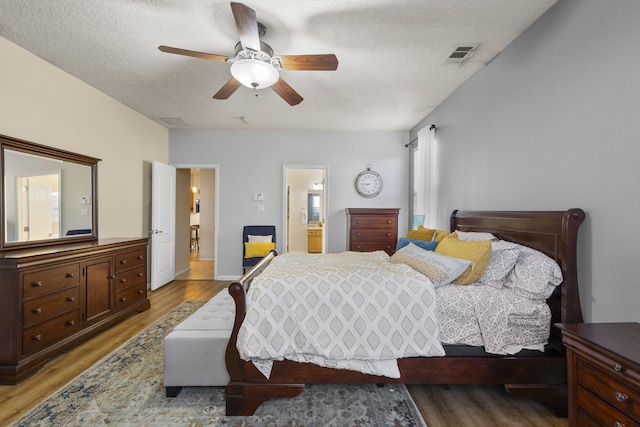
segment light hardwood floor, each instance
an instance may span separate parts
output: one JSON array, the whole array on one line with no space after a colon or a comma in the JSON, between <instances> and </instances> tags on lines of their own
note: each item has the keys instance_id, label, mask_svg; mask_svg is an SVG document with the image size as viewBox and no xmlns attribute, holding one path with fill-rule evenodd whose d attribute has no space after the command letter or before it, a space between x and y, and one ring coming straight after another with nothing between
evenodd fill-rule
<instances>
[{"instance_id":1,"label":"light hardwood floor","mask_svg":"<svg viewBox=\"0 0 640 427\"><path fill-rule=\"evenodd\" d=\"M152 308L144 312L134 315L46 364L38 373L17 385L0 387L0 426L4 426L16 419L49 395L67 383L141 331L155 322L183 301L188 300L207 300L228 286L229 282L206 280L177 280L149 294ZM532 400L511 398L500 386L455 386L421 385L408 387L429 427L452 426L553 426L562 427L568 424L566 419L557 418L541 404Z\"/></svg>"}]
</instances>

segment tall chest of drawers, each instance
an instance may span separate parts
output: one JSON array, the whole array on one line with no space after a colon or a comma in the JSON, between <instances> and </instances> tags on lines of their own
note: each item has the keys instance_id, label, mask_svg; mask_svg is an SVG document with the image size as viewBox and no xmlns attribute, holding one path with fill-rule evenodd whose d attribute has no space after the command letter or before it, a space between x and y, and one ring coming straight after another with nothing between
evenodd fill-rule
<instances>
[{"instance_id":1,"label":"tall chest of drawers","mask_svg":"<svg viewBox=\"0 0 640 427\"><path fill-rule=\"evenodd\" d=\"M347 246L349 251L366 252L371 251L382 250L386 251L389 255L394 255L398 237L398 220L399 208L346 208L347 220L347 233L348 239Z\"/></svg>"},{"instance_id":2,"label":"tall chest of drawers","mask_svg":"<svg viewBox=\"0 0 640 427\"><path fill-rule=\"evenodd\" d=\"M148 309L150 305L146 293L147 243L145 239L108 239L90 243L82 243L9 251L0 254L0 368L0 384L14 384L34 373L50 358L105 329L134 312Z\"/></svg>"},{"instance_id":3,"label":"tall chest of drawers","mask_svg":"<svg viewBox=\"0 0 640 427\"><path fill-rule=\"evenodd\" d=\"M567 351L569 398L569 426L602 426L623 427L640 426L640 323L584 323L580 324L559 324Z\"/></svg>"}]
</instances>

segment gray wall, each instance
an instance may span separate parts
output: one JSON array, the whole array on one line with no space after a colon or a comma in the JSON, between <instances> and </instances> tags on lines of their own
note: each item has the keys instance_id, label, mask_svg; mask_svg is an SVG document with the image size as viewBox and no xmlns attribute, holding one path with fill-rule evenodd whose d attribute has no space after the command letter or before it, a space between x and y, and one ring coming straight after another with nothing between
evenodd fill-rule
<instances>
[{"instance_id":1,"label":"gray wall","mask_svg":"<svg viewBox=\"0 0 640 427\"><path fill-rule=\"evenodd\" d=\"M579 236L579 278L583 312L587 321L640 321L640 286L637 273L640 237L640 57L631 48L640 44L640 32L636 23L640 15L640 1L560 0L489 65L477 73L411 131L412 138L424 126L434 123L438 126L437 137L441 147L442 177L441 219L453 209L560 210L579 206L588 213Z\"/></svg>"},{"instance_id":2,"label":"gray wall","mask_svg":"<svg viewBox=\"0 0 640 427\"><path fill-rule=\"evenodd\" d=\"M345 207L378 207L401 208L399 228L401 234L407 232L408 180L408 152L404 145L408 142L409 132L353 132L184 129L171 129L169 137L169 163L177 165L192 164L219 164L217 201L219 212L217 235L218 245L215 273L217 279L235 278L242 274L242 226L274 224L277 228L277 250L283 251L284 165L327 165L329 169L327 182L328 200L326 220L328 252L341 252L347 247ZM384 186L382 193L377 198L367 199L360 196L354 190L355 176L369 164L382 175ZM254 193L264 193L264 201L258 202L253 200ZM265 206L264 212L257 212L258 203Z\"/></svg>"}]
</instances>

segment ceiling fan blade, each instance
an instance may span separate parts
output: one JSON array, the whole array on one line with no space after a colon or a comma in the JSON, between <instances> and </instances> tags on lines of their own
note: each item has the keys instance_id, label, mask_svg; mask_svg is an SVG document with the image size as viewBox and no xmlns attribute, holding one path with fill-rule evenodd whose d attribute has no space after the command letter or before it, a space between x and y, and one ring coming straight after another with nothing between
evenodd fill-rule
<instances>
[{"instance_id":1,"label":"ceiling fan blade","mask_svg":"<svg viewBox=\"0 0 640 427\"><path fill-rule=\"evenodd\" d=\"M159 46L158 49L163 52L176 54L216 61L226 62L229 57L220 55L201 52L177 48L166 46Z\"/></svg>"},{"instance_id":2,"label":"ceiling fan blade","mask_svg":"<svg viewBox=\"0 0 640 427\"><path fill-rule=\"evenodd\" d=\"M246 49L251 49L257 51L261 50L258 26L256 15L254 10L240 3L231 2L231 6L234 17L240 38L241 45Z\"/></svg>"},{"instance_id":3,"label":"ceiling fan blade","mask_svg":"<svg viewBox=\"0 0 640 427\"><path fill-rule=\"evenodd\" d=\"M288 103L292 106L298 105L303 99L298 93L281 78L273 85L271 87L276 93Z\"/></svg>"},{"instance_id":4,"label":"ceiling fan blade","mask_svg":"<svg viewBox=\"0 0 640 427\"><path fill-rule=\"evenodd\" d=\"M227 99L242 85L236 79L232 77L213 97L215 99L221 99L219 100Z\"/></svg>"},{"instance_id":5,"label":"ceiling fan blade","mask_svg":"<svg viewBox=\"0 0 640 427\"><path fill-rule=\"evenodd\" d=\"M276 56L275 59L278 59L283 69L288 70L311 70L332 71L337 69L338 65L338 58L333 54L320 54L318 55L284 55Z\"/></svg>"}]
</instances>

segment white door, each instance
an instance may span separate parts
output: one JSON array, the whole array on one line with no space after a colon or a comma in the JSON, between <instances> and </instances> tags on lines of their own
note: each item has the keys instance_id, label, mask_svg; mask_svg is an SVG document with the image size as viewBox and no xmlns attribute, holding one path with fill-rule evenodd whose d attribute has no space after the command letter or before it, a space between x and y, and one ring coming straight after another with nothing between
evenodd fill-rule
<instances>
[{"instance_id":1,"label":"white door","mask_svg":"<svg viewBox=\"0 0 640 427\"><path fill-rule=\"evenodd\" d=\"M173 166L154 161L152 165L152 226L150 231L151 241L151 291L156 289L175 279L175 238L176 170Z\"/></svg>"}]
</instances>

